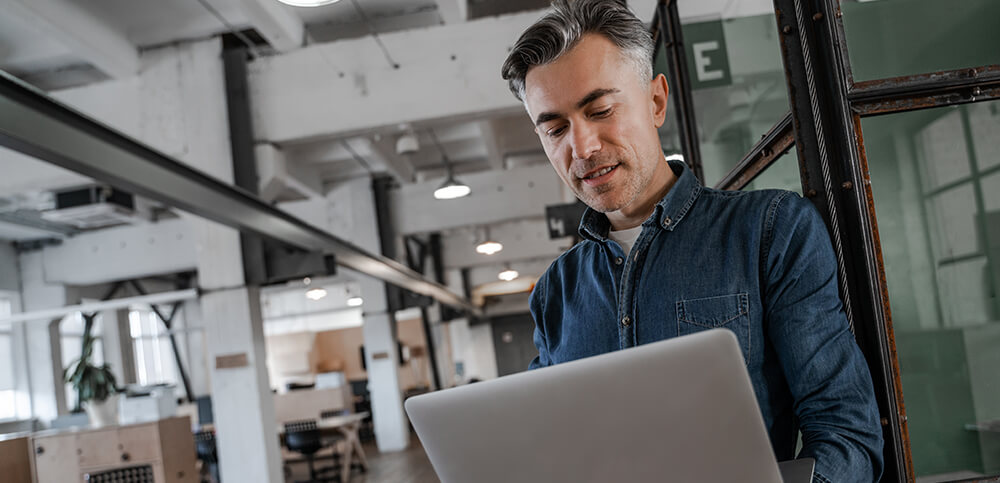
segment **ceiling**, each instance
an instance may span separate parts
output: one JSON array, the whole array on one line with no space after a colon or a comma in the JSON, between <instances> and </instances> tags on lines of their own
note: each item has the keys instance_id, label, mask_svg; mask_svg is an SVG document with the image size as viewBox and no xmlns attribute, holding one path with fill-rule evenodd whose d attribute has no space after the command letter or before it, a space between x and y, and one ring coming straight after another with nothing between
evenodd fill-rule
<instances>
[{"instance_id":1,"label":"ceiling","mask_svg":"<svg viewBox=\"0 0 1000 483\"><path fill-rule=\"evenodd\" d=\"M290 49L312 44L456 22L546 7L548 0L343 0L330 5L313 8L290 7L273 0L87 0L0 0L0 68L44 90L55 91L125 77L116 71L130 67L115 54L130 50L136 53L177 42L206 38L238 31L259 42L254 48L263 55L274 55L291 48L279 42L270 45L275 23L299 23L303 39ZM377 141L392 147L401 134L416 136L419 151L399 156L412 166L413 183L442 176L445 172L445 157L456 175L546 161L540 145L523 114L472 121L403 126L354 138L320 138L282 147L289 161L306 167L328 185L347 179L386 171L386 165L366 147ZM12 161L19 174L6 182L1 181L0 214L17 209L19 214L48 207L47 203L27 203L40 199L37 194L87 183L87 178L0 148L0 157ZM23 215L0 224L0 239L23 240L51 236L53 232L15 224ZM484 141L484 130L489 130L493 146Z\"/></svg>"}]
</instances>

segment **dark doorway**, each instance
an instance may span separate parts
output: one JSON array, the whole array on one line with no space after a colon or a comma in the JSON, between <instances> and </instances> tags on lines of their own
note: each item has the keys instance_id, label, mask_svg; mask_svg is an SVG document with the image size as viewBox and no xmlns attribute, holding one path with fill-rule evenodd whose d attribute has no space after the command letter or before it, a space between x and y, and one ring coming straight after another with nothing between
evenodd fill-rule
<instances>
[{"instance_id":1,"label":"dark doorway","mask_svg":"<svg viewBox=\"0 0 1000 483\"><path fill-rule=\"evenodd\" d=\"M535 325L533 319L529 313L522 313L491 318L492 329L497 365L498 377L523 371L527 369L530 362L537 354L537 350L533 342L533 334Z\"/></svg>"}]
</instances>

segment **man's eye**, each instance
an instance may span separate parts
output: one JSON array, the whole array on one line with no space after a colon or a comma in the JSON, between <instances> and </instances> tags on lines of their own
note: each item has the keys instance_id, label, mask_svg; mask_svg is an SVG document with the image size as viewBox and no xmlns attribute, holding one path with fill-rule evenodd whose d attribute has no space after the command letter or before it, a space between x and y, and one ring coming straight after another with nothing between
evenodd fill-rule
<instances>
[{"instance_id":1,"label":"man's eye","mask_svg":"<svg viewBox=\"0 0 1000 483\"><path fill-rule=\"evenodd\" d=\"M591 116L595 118L604 118L610 116L612 112L612 108L609 108L604 110L593 113Z\"/></svg>"},{"instance_id":2,"label":"man's eye","mask_svg":"<svg viewBox=\"0 0 1000 483\"><path fill-rule=\"evenodd\" d=\"M550 137L557 137L561 135L565 130L565 127L561 126L548 131L547 134Z\"/></svg>"}]
</instances>

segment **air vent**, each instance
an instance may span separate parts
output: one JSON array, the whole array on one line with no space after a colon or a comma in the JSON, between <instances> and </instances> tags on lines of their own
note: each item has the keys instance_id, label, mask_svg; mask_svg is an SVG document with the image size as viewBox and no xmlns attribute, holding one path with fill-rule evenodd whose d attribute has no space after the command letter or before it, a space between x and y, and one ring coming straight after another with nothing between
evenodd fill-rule
<instances>
[{"instance_id":1,"label":"air vent","mask_svg":"<svg viewBox=\"0 0 1000 483\"><path fill-rule=\"evenodd\" d=\"M68 224L83 229L98 228L135 222L137 218L134 209L134 195L106 186L88 186L54 193L56 209L42 212L42 218L49 221Z\"/></svg>"}]
</instances>

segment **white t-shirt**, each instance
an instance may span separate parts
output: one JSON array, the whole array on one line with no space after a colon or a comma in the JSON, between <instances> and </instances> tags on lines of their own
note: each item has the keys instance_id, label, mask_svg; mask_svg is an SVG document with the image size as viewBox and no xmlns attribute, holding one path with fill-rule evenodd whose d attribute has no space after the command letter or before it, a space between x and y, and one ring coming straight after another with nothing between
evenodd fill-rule
<instances>
[{"instance_id":1,"label":"white t-shirt","mask_svg":"<svg viewBox=\"0 0 1000 483\"><path fill-rule=\"evenodd\" d=\"M635 227L618 231L611 230L608 237L618 243L622 248L627 257L630 253L633 246L637 240L642 230L642 225L640 225Z\"/></svg>"}]
</instances>

